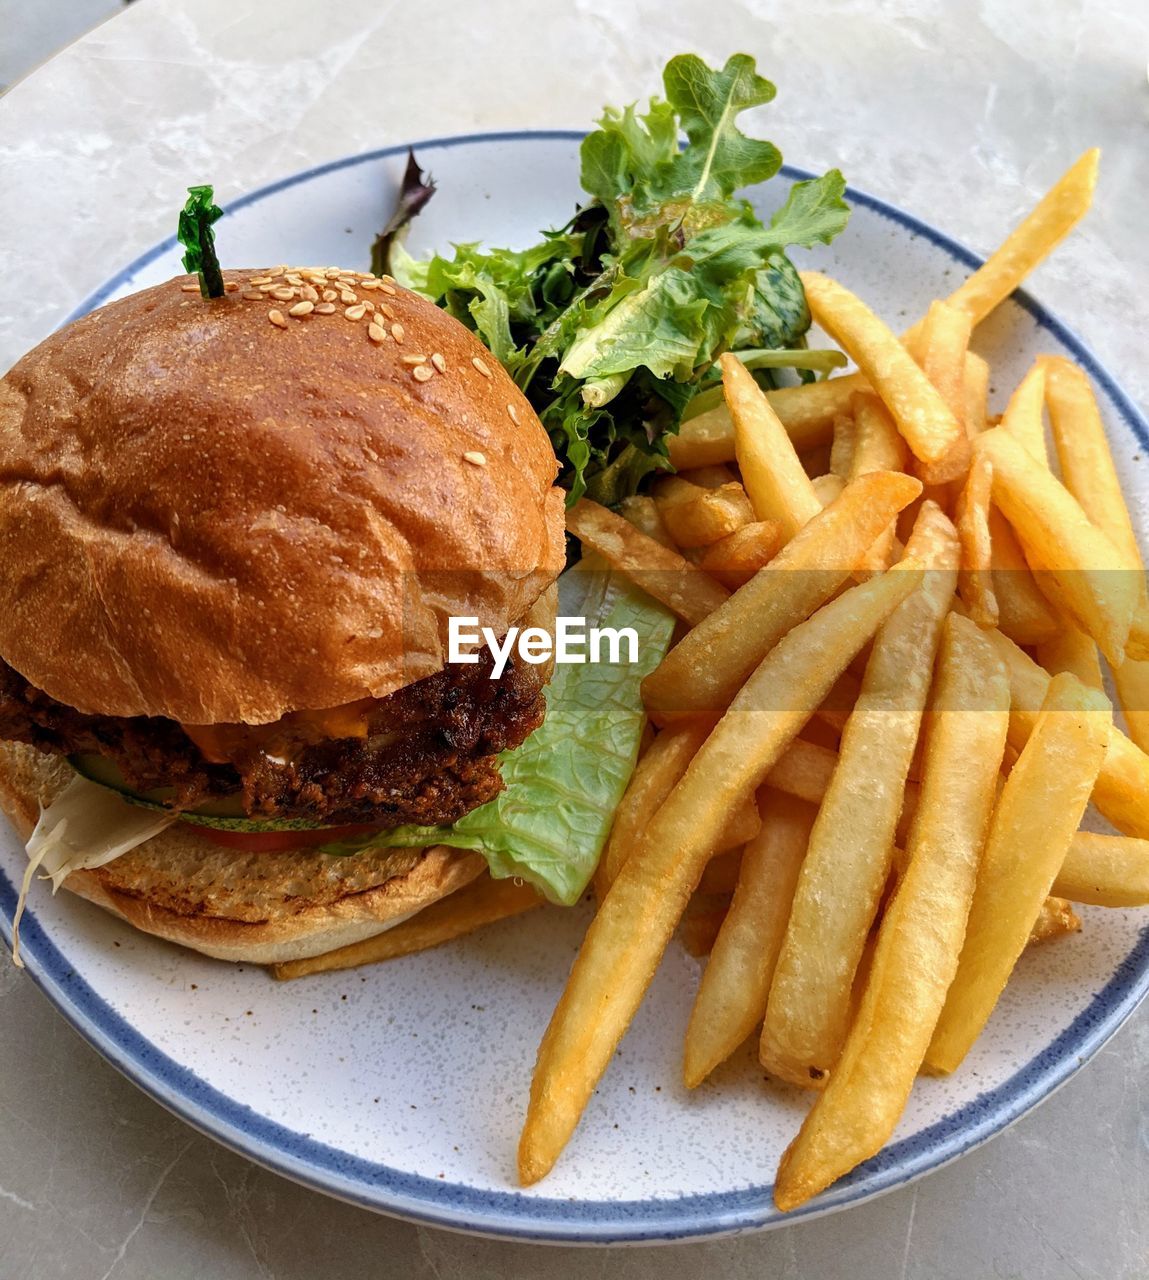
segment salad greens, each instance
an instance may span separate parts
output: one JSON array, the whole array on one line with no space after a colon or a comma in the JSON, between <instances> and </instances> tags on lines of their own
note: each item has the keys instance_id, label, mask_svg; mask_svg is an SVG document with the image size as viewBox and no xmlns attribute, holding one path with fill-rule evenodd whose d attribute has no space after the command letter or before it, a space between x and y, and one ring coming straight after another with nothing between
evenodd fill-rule
<instances>
[{"instance_id":1,"label":"salad greens","mask_svg":"<svg viewBox=\"0 0 1149 1280\"><path fill-rule=\"evenodd\" d=\"M456 244L453 254L419 262L406 253L397 234L433 193L410 164L397 211L384 234L387 249L378 264L473 328L527 394L551 437L572 502L584 493L611 505L633 492L648 472L668 468L667 444L695 395L719 382L715 361L724 350L744 354L767 383L774 367L827 368L828 357L811 364L803 338L811 322L801 283L785 249L829 242L846 225L845 182L838 170L796 185L767 225L735 191L776 175L782 158L772 143L746 136L737 125L742 112L772 101L776 88L757 72L752 57L736 53L718 70L691 54L674 57L663 71L665 99L653 98L645 111L609 108L581 145L581 181L590 198L564 226L523 251Z\"/></svg>"},{"instance_id":2,"label":"salad greens","mask_svg":"<svg viewBox=\"0 0 1149 1280\"><path fill-rule=\"evenodd\" d=\"M221 297L225 292L225 285L215 248L212 224L222 217L224 211L214 204L214 193L212 185L201 185L187 188L189 197L179 216L177 238L186 250L182 260L185 271L198 273L201 295L205 298Z\"/></svg>"},{"instance_id":3,"label":"salad greens","mask_svg":"<svg viewBox=\"0 0 1149 1280\"><path fill-rule=\"evenodd\" d=\"M501 768L506 790L448 827L405 826L361 839L319 846L325 853L352 854L368 848L443 844L482 852L495 878L522 877L555 903L574 905L595 869L617 807L634 767L645 719L639 682L657 665L668 648L675 622L674 616L616 573L575 569L561 579L562 613L587 618L589 625L634 628L638 636L638 663L559 664L547 692L547 719L520 747L503 754Z\"/></svg>"}]
</instances>

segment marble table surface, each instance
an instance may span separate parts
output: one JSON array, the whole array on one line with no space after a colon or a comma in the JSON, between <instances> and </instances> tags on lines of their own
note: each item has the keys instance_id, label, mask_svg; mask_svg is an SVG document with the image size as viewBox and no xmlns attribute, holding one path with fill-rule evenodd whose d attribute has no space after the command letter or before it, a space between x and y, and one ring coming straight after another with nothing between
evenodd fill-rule
<instances>
[{"instance_id":1,"label":"marble table surface","mask_svg":"<svg viewBox=\"0 0 1149 1280\"><path fill-rule=\"evenodd\" d=\"M812 0L800 6L767 0L537 0L401 4L393 0L195 0L140 0L0 97L0 276L21 283L0 298L0 368L6 368L117 265L165 234L189 174L215 174L221 200L310 164L406 138L521 126L584 126L600 105L646 94L668 55L691 48L714 60L746 48L780 86L768 130L790 161L813 168L839 164L852 179L983 250L1082 149L1100 143L1105 152L1097 205L1086 225L1033 280L1033 291L1071 323L1147 409L1149 372L1142 350L1149 327L1149 259L1143 234L1149 177L1149 31L1142 0ZM7 1280L207 1276L213 1278L404 1275L412 1280L515 1276L726 1277L1134 1277L1149 1274L1149 1010L1145 1009L1049 1103L985 1147L917 1184L842 1214L753 1237L663 1249L599 1252L505 1245L412 1226L343 1206L265 1172L200 1137L145 1098L77 1038L23 976L0 964L0 1276Z\"/></svg>"}]
</instances>

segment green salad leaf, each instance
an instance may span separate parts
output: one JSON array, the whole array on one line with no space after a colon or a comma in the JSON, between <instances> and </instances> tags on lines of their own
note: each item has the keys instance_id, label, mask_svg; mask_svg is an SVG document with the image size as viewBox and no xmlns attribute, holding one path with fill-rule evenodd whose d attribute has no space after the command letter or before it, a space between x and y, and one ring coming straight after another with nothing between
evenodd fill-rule
<instances>
[{"instance_id":1,"label":"green salad leaf","mask_svg":"<svg viewBox=\"0 0 1149 1280\"><path fill-rule=\"evenodd\" d=\"M638 663L559 664L547 692L547 715L542 725L519 747L504 754L501 763L505 791L448 827L406 826L366 838L320 846L327 853L352 854L368 848L442 844L482 852L495 878L521 877L554 902L570 906L579 899L595 869L617 807L634 767L645 719L639 684L668 650L675 617L619 575L596 569L573 569L560 580L563 613L587 618L587 626L634 628L638 636Z\"/></svg>"},{"instance_id":2,"label":"green salad leaf","mask_svg":"<svg viewBox=\"0 0 1149 1280\"><path fill-rule=\"evenodd\" d=\"M179 215L177 237L186 250L182 260L185 271L198 274L201 294L204 298L222 297L225 293L225 284L215 248L212 224L222 217L224 211L214 203L214 192L211 184L188 187L188 199Z\"/></svg>"},{"instance_id":3,"label":"green salad leaf","mask_svg":"<svg viewBox=\"0 0 1149 1280\"><path fill-rule=\"evenodd\" d=\"M770 356L750 365L763 385L772 385L781 368L822 369L804 349L810 318L800 280L785 250L829 242L846 224L845 182L838 170L796 185L766 226L738 191L774 177L782 162L777 147L740 130L742 112L770 103L776 91L747 54L735 54L718 70L692 54L673 58L663 71L664 98L653 98L646 108L609 108L581 144L581 183L590 197L564 228L543 233L540 242L522 251L458 244L452 253L417 262L392 235L383 268L430 298L477 333L527 394L549 434L572 502L585 492L611 506L634 491L650 471L669 469L667 443L694 397L718 384L717 357L725 351Z\"/></svg>"}]
</instances>

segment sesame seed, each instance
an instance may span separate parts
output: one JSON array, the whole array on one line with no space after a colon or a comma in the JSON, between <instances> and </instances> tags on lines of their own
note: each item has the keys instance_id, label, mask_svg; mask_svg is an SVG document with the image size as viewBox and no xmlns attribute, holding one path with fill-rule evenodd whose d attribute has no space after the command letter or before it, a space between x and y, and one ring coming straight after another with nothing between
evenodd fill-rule
<instances>
[{"instance_id":1,"label":"sesame seed","mask_svg":"<svg viewBox=\"0 0 1149 1280\"><path fill-rule=\"evenodd\" d=\"M296 290L292 288L277 288L272 292L271 296L277 300L288 301L295 297Z\"/></svg>"},{"instance_id":2,"label":"sesame seed","mask_svg":"<svg viewBox=\"0 0 1149 1280\"><path fill-rule=\"evenodd\" d=\"M296 317L301 317L310 314L314 309L315 304L309 300L304 300L297 303L289 309L289 315Z\"/></svg>"},{"instance_id":3,"label":"sesame seed","mask_svg":"<svg viewBox=\"0 0 1149 1280\"><path fill-rule=\"evenodd\" d=\"M238 291L240 287L239 283L235 281L227 281L225 284L225 292L232 293Z\"/></svg>"},{"instance_id":4,"label":"sesame seed","mask_svg":"<svg viewBox=\"0 0 1149 1280\"><path fill-rule=\"evenodd\" d=\"M381 281L392 285L396 283L395 278L389 274L384 274L378 277Z\"/></svg>"},{"instance_id":5,"label":"sesame seed","mask_svg":"<svg viewBox=\"0 0 1149 1280\"><path fill-rule=\"evenodd\" d=\"M361 289L368 291L373 291L379 289L379 282L372 278L365 278L361 280L360 285Z\"/></svg>"},{"instance_id":6,"label":"sesame seed","mask_svg":"<svg viewBox=\"0 0 1149 1280\"><path fill-rule=\"evenodd\" d=\"M277 309L271 309L268 314L269 321L280 328L288 328L288 322L281 311Z\"/></svg>"},{"instance_id":7,"label":"sesame seed","mask_svg":"<svg viewBox=\"0 0 1149 1280\"><path fill-rule=\"evenodd\" d=\"M478 451L468 451L463 454L463 459L467 462L478 467L482 467L486 465L487 460L484 454Z\"/></svg>"},{"instance_id":8,"label":"sesame seed","mask_svg":"<svg viewBox=\"0 0 1149 1280\"><path fill-rule=\"evenodd\" d=\"M284 264L280 264L268 270L268 275L273 277L282 276L289 268Z\"/></svg>"},{"instance_id":9,"label":"sesame seed","mask_svg":"<svg viewBox=\"0 0 1149 1280\"><path fill-rule=\"evenodd\" d=\"M350 306L345 309L344 314L345 318L351 321L357 321L363 318L366 309L364 304L357 304L359 305Z\"/></svg>"},{"instance_id":10,"label":"sesame seed","mask_svg":"<svg viewBox=\"0 0 1149 1280\"><path fill-rule=\"evenodd\" d=\"M330 288L323 289L322 297L324 302L334 302L338 297L338 291Z\"/></svg>"},{"instance_id":11,"label":"sesame seed","mask_svg":"<svg viewBox=\"0 0 1149 1280\"><path fill-rule=\"evenodd\" d=\"M272 283L271 277L264 275L266 276L259 276L249 279L248 283L253 286L258 286Z\"/></svg>"},{"instance_id":12,"label":"sesame seed","mask_svg":"<svg viewBox=\"0 0 1149 1280\"><path fill-rule=\"evenodd\" d=\"M259 291L265 294L272 293L280 287L274 282L267 282L259 286Z\"/></svg>"},{"instance_id":13,"label":"sesame seed","mask_svg":"<svg viewBox=\"0 0 1149 1280\"><path fill-rule=\"evenodd\" d=\"M389 283L382 282L378 286L380 290L389 295L396 296L398 291Z\"/></svg>"},{"instance_id":14,"label":"sesame seed","mask_svg":"<svg viewBox=\"0 0 1149 1280\"><path fill-rule=\"evenodd\" d=\"M287 274L286 278L288 283L294 286L301 287L304 282L298 273L294 272Z\"/></svg>"},{"instance_id":15,"label":"sesame seed","mask_svg":"<svg viewBox=\"0 0 1149 1280\"><path fill-rule=\"evenodd\" d=\"M492 377L490 370L483 360L480 357L474 356L471 361L473 366L480 374L488 379Z\"/></svg>"},{"instance_id":16,"label":"sesame seed","mask_svg":"<svg viewBox=\"0 0 1149 1280\"><path fill-rule=\"evenodd\" d=\"M257 290L250 290L244 292L241 296L246 300L257 301L262 299L263 295Z\"/></svg>"},{"instance_id":17,"label":"sesame seed","mask_svg":"<svg viewBox=\"0 0 1149 1280\"><path fill-rule=\"evenodd\" d=\"M336 268L326 268L323 275L329 280L338 278L342 273L340 269Z\"/></svg>"},{"instance_id":18,"label":"sesame seed","mask_svg":"<svg viewBox=\"0 0 1149 1280\"><path fill-rule=\"evenodd\" d=\"M396 315L392 308L383 303L379 303L378 306L379 311L390 320L396 319Z\"/></svg>"},{"instance_id":19,"label":"sesame seed","mask_svg":"<svg viewBox=\"0 0 1149 1280\"><path fill-rule=\"evenodd\" d=\"M416 381L423 382L428 381L434 377L434 370L426 364L422 364L413 368L412 374Z\"/></svg>"},{"instance_id":20,"label":"sesame seed","mask_svg":"<svg viewBox=\"0 0 1149 1280\"><path fill-rule=\"evenodd\" d=\"M401 343L404 339L405 335L405 331L401 323L396 322L391 325L391 331L392 335L396 341Z\"/></svg>"},{"instance_id":21,"label":"sesame seed","mask_svg":"<svg viewBox=\"0 0 1149 1280\"><path fill-rule=\"evenodd\" d=\"M340 296L341 301L346 304L352 304L358 301L357 295L352 291L345 288L341 291Z\"/></svg>"},{"instance_id":22,"label":"sesame seed","mask_svg":"<svg viewBox=\"0 0 1149 1280\"><path fill-rule=\"evenodd\" d=\"M445 359L441 353L436 352L431 355L430 359L433 366L441 373L446 373L446 363Z\"/></svg>"},{"instance_id":23,"label":"sesame seed","mask_svg":"<svg viewBox=\"0 0 1149 1280\"><path fill-rule=\"evenodd\" d=\"M319 295L315 288L308 284L303 287L302 292L302 296L306 299L314 303L320 300Z\"/></svg>"},{"instance_id":24,"label":"sesame seed","mask_svg":"<svg viewBox=\"0 0 1149 1280\"><path fill-rule=\"evenodd\" d=\"M322 302L315 306L315 313L324 315L333 314L336 310L335 304L328 302Z\"/></svg>"},{"instance_id":25,"label":"sesame seed","mask_svg":"<svg viewBox=\"0 0 1149 1280\"><path fill-rule=\"evenodd\" d=\"M427 356L419 354L406 354L400 357L403 364L412 366L419 365L426 363Z\"/></svg>"},{"instance_id":26,"label":"sesame seed","mask_svg":"<svg viewBox=\"0 0 1149 1280\"><path fill-rule=\"evenodd\" d=\"M517 425L519 425L519 420L517 412L514 406L508 403L507 408L507 412L511 420Z\"/></svg>"},{"instance_id":27,"label":"sesame seed","mask_svg":"<svg viewBox=\"0 0 1149 1280\"><path fill-rule=\"evenodd\" d=\"M376 343L381 343L387 341L387 335L385 330L375 323L371 323L368 328L368 336L370 340Z\"/></svg>"}]
</instances>

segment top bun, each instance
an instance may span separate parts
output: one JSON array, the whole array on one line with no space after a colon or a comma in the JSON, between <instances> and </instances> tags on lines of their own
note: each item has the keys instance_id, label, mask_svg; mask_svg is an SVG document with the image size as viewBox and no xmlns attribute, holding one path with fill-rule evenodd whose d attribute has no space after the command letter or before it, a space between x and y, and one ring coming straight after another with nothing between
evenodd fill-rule
<instances>
[{"instance_id":1,"label":"top bun","mask_svg":"<svg viewBox=\"0 0 1149 1280\"><path fill-rule=\"evenodd\" d=\"M502 636L558 575L564 560L563 495L553 484L558 467L546 434L523 395L472 333L437 307L389 282L349 272L301 268L277 283L293 296L276 300L260 289L274 273L228 271L226 296L204 301L192 277L181 277L102 308L57 332L21 360L0 384L0 656L37 688L84 713L163 716L189 724L266 723L288 713L384 696L445 666L448 616L474 616Z\"/></svg>"}]
</instances>

